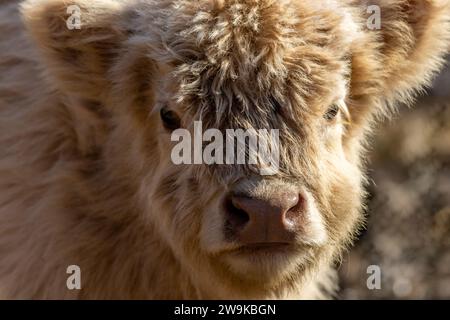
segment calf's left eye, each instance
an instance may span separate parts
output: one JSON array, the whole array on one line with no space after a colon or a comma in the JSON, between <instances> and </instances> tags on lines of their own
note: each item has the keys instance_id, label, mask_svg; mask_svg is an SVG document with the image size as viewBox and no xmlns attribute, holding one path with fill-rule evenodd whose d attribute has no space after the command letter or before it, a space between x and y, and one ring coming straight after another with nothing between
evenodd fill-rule
<instances>
[{"instance_id":1,"label":"calf's left eye","mask_svg":"<svg viewBox=\"0 0 450 320\"><path fill-rule=\"evenodd\" d=\"M340 108L337 104L333 104L327 111L324 115L324 117L327 121L331 121L336 118L339 113L340 109Z\"/></svg>"}]
</instances>

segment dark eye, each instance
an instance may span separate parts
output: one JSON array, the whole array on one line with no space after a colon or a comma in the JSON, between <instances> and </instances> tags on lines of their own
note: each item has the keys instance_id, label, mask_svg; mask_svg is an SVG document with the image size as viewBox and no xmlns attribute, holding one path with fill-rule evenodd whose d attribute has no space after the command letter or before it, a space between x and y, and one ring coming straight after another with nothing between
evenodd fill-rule
<instances>
[{"instance_id":1,"label":"dark eye","mask_svg":"<svg viewBox=\"0 0 450 320\"><path fill-rule=\"evenodd\" d=\"M324 117L327 121L331 121L336 118L336 117L339 113L340 109L338 105L336 104L335 104L331 106L324 115Z\"/></svg>"},{"instance_id":2,"label":"dark eye","mask_svg":"<svg viewBox=\"0 0 450 320\"><path fill-rule=\"evenodd\" d=\"M161 120L162 118L164 128L170 131L176 130L176 129L180 128L181 124L181 121L177 114L167 108L162 108L160 112Z\"/></svg>"}]
</instances>

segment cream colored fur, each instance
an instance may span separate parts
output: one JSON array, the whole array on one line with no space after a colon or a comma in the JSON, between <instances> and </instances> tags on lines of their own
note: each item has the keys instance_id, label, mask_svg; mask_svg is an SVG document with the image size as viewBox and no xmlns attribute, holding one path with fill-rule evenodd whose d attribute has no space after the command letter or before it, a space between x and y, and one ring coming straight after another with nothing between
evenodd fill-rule
<instances>
[{"instance_id":1,"label":"cream colored fur","mask_svg":"<svg viewBox=\"0 0 450 320\"><path fill-rule=\"evenodd\" d=\"M363 220L364 144L376 118L388 114L398 101L410 102L416 92L429 82L440 67L449 42L449 1L378 0L374 1L176 0L121 1L107 0L30 0L21 5L24 24L20 18L18 1L7 0L0 3L0 298L126 299L223 298L327 298L337 289L333 265L351 243ZM167 105L181 116L184 127L201 118L209 127L230 128L239 127L282 128L281 171L273 180L252 179L252 192L262 196L280 185L296 184L306 188L317 204L328 237L325 245L305 248L291 259L276 261L236 262L224 253L211 252L212 243L224 244L221 234L220 199L237 179L250 175L246 168L234 168L230 171L200 167L176 167L170 161L170 135L162 127L157 110ZM323 124L322 114L336 98L345 100L349 115L331 126ZM367 3L381 5L383 21L381 30L366 29ZM66 288L66 267L79 264L82 271L82 291ZM72 3L82 8L82 30L67 30L67 8Z\"/></svg>"}]
</instances>

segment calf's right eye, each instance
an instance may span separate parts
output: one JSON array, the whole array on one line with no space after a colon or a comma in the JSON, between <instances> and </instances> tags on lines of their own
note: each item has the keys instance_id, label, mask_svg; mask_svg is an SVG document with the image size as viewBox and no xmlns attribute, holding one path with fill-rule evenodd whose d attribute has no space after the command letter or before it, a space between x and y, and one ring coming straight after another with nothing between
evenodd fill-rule
<instances>
[{"instance_id":1,"label":"calf's right eye","mask_svg":"<svg viewBox=\"0 0 450 320\"><path fill-rule=\"evenodd\" d=\"M165 107L160 110L160 116L163 123L164 128L170 131L176 130L177 129L181 127L181 120L176 113L170 110L166 107Z\"/></svg>"}]
</instances>

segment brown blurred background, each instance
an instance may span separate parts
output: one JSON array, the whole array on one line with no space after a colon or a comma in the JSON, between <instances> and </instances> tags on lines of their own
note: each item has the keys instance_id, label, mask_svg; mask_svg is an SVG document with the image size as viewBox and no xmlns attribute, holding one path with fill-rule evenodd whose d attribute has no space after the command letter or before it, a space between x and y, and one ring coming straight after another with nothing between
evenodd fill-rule
<instances>
[{"instance_id":1,"label":"brown blurred background","mask_svg":"<svg viewBox=\"0 0 450 320\"><path fill-rule=\"evenodd\" d=\"M450 299L450 66L443 71L427 94L421 97L413 108L401 107L398 114L390 121L379 127L374 137L369 159L370 192L367 211L368 223L355 247L345 256L343 264L340 269L341 289L338 297L342 299ZM381 290L368 290L366 282L368 277L367 268L371 265L378 265L381 270Z\"/></svg>"}]
</instances>

